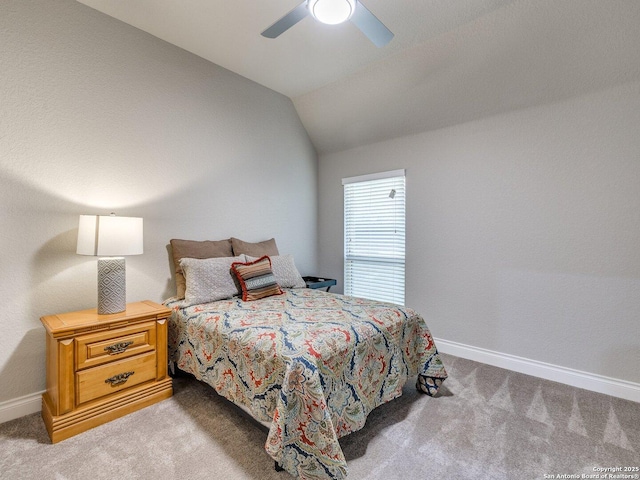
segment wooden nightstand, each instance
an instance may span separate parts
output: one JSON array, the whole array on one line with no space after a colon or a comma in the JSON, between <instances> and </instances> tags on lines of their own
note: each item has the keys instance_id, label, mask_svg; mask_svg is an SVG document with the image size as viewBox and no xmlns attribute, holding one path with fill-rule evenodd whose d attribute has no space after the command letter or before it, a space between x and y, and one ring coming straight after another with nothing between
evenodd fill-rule
<instances>
[{"instance_id":1,"label":"wooden nightstand","mask_svg":"<svg viewBox=\"0 0 640 480\"><path fill-rule=\"evenodd\" d=\"M46 329L47 389L42 398L42 416L52 442L57 442L172 396L172 380L167 374L167 319L171 312L165 306L149 301L128 304L124 312L100 316L95 309L45 316L40 319Z\"/></svg>"}]
</instances>

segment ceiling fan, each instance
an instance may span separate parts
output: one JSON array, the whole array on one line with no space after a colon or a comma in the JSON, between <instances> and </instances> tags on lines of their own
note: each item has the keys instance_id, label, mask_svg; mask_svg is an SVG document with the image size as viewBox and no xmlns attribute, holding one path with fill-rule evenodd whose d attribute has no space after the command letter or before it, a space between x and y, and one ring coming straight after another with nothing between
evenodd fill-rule
<instances>
[{"instance_id":1,"label":"ceiling fan","mask_svg":"<svg viewBox=\"0 0 640 480\"><path fill-rule=\"evenodd\" d=\"M304 0L304 1L272 25L262 32L262 36L269 38L276 38L308 15L325 24L334 25L350 20L354 24L378 47L382 47L389 43L394 36L392 32L358 0Z\"/></svg>"}]
</instances>

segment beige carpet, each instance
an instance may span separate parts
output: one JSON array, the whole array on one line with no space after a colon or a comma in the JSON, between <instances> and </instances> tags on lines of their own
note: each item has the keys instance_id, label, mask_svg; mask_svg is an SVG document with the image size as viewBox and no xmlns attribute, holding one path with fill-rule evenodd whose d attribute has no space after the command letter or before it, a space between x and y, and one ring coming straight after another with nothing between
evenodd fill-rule
<instances>
[{"instance_id":1,"label":"beige carpet","mask_svg":"<svg viewBox=\"0 0 640 480\"><path fill-rule=\"evenodd\" d=\"M543 479L546 475L594 474L594 467L640 467L640 404L605 396L450 356L444 354L443 358L450 375L436 398L418 394L410 381L402 397L380 407L371 414L364 429L340 440L352 479ZM285 472L275 472L271 460L263 450L267 431L207 387L187 377L174 381L175 394L172 398L52 446L39 415L35 414L0 425L0 479L156 479L285 480L292 477Z\"/></svg>"}]
</instances>

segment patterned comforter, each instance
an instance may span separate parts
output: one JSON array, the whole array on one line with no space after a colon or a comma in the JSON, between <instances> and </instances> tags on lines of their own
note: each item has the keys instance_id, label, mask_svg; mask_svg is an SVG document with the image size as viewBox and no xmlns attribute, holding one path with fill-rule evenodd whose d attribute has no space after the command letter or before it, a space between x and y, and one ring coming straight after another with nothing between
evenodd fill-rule
<instances>
[{"instance_id":1,"label":"patterned comforter","mask_svg":"<svg viewBox=\"0 0 640 480\"><path fill-rule=\"evenodd\" d=\"M346 462L337 439L363 427L367 416L374 408L401 395L403 386L410 376L418 376L417 388L432 395L447 375L423 318L411 309L386 303L350 297L309 289L291 289L283 294L245 303L237 298L182 308L180 301L169 300L165 303L173 310L169 322L169 354L178 367L210 385L221 395L250 411L257 420L271 423L266 445L267 452L289 473L302 479L345 478L347 473Z\"/></svg>"}]
</instances>

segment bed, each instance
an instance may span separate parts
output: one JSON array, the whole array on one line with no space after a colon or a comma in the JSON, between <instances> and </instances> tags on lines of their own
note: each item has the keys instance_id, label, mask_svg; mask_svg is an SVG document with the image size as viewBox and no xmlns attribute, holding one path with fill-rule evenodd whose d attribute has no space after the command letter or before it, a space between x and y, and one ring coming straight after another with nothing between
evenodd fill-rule
<instances>
[{"instance_id":1,"label":"bed","mask_svg":"<svg viewBox=\"0 0 640 480\"><path fill-rule=\"evenodd\" d=\"M447 375L424 319L412 309L391 304L303 288L291 288L279 269L279 293L248 301L238 296L197 303L176 298L168 299L165 303L172 311L169 321L169 358L179 369L210 385L220 394L249 413L253 418L269 427L265 449L277 464L294 476L302 479L347 478L347 464L337 439L363 427L368 414L376 407L401 395L403 386L410 378L422 392L433 396ZM236 257L231 264L252 265L256 259ZM185 269L187 297L189 298L189 270ZM277 256L268 258L277 267ZM201 265L190 259L190 265Z\"/></svg>"}]
</instances>

